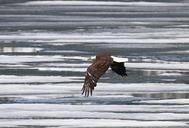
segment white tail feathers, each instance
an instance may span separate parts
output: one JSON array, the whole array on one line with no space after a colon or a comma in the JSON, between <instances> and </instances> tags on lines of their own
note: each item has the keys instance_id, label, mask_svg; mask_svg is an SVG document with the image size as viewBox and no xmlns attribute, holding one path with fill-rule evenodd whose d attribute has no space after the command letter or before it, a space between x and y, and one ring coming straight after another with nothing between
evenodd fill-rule
<instances>
[{"instance_id":1,"label":"white tail feathers","mask_svg":"<svg viewBox=\"0 0 189 128\"><path fill-rule=\"evenodd\" d=\"M123 58L119 57L111 56L113 59L113 61L118 62L128 62L128 58ZM95 60L96 58L96 56L91 56L91 57L87 59L89 60Z\"/></svg>"},{"instance_id":2,"label":"white tail feathers","mask_svg":"<svg viewBox=\"0 0 189 128\"><path fill-rule=\"evenodd\" d=\"M128 58L123 58L119 57L111 56L113 59L113 61L118 62L128 62Z\"/></svg>"}]
</instances>

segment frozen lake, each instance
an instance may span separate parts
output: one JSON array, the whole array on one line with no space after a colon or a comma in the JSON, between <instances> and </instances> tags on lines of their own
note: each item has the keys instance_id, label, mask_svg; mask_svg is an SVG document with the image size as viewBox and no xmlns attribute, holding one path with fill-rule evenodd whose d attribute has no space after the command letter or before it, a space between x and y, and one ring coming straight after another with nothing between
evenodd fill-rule
<instances>
[{"instance_id":1,"label":"frozen lake","mask_svg":"<svg viewBox=\"0 0 189 128\"><path fill-rule=\"evenodd\" d=\"M96 128L104 127L133 128L189 128L189 17L189 1L185 0L121 0L117 1L109 0L89 1L85 0L81 1L72 1L56 0L52 1L22 0L5 0L0 2L0 128L87 128L91 127ZM92 97L85 98L81 94L81 89L84 81L84 77L86 69L91 63L86 60L91 56L101 52L111 52L114 56L126 57L130 60L125 64L128 74L128 78L122 78L110 70L100 79Z\"/></svg>"}]
</instances>

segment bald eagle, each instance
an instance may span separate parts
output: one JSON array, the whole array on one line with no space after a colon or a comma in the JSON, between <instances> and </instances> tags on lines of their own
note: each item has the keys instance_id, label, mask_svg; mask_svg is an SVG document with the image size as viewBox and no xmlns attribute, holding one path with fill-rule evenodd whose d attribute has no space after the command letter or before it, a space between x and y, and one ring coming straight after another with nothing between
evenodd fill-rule
<instances>
[{"instance_id":1,"label":"bald eagle","mask_svg":"<svg viewBox=\"0 0 189 128\"><path fill-rule=\"evenodd\" d=\"M113 71L119 75L123 76L121 77L127 76L126 69L124 65L124 61L125 62L129 60L126 58L120 58L109 55L111 54L105 53L101 53L103 54L99 54L93 57L90 58L95 60L94 61L87 69L87 71L85 75L85 79L84 84L82 88L82 95L84 94L87 98L90 94L92 97L92 93L97 84L97 82L103 74L107 71L110 66L112 70Z\"/></svg>"}]
</instances>

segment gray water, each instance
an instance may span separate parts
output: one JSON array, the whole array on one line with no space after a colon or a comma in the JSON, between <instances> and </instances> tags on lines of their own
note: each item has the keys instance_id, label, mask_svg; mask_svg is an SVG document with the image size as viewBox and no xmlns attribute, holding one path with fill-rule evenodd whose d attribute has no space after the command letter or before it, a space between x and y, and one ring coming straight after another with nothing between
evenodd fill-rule
<instances>
[{"instance_id":1,"label":"gray water","mask_svg":"<svg viewBox=\"0 0 189 128\"><path fill-rule=\"evenodd\" d=\"M10 0L6 1L0 1L0 107L0 127L4 128L8 127L17 128L39 128L96 127L161 128L170 127L181 128L189 127L189 36L189 4L187 0L146 0L142 1L138 0L123 0L115 1L111 0L97 1L49 1ZM81 89L84 81L84 77L86 69L91 63L87 58L101 52L110 52L112 55L130 59L125 65L127 70L128 77L123 78L109 70L103 76L99 81L92 97L85 98L81 94Z\"/></svg>"}]
</instances>

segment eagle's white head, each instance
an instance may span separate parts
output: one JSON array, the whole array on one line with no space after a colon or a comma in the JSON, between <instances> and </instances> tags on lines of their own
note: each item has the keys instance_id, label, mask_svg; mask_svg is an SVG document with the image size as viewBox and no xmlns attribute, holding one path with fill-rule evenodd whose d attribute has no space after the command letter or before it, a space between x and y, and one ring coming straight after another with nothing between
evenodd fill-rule
<instances>
[{"instance_id":1,"label":"eagle's white head","mask_svg":"<svg viewBox=\"0 0 189 128\"><path fill-rule=\"evenodd\" d=\"M92 56L87 59L90 61L94 61L96 58L96 56Z\"/></svg>"}]
</instances>

